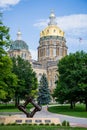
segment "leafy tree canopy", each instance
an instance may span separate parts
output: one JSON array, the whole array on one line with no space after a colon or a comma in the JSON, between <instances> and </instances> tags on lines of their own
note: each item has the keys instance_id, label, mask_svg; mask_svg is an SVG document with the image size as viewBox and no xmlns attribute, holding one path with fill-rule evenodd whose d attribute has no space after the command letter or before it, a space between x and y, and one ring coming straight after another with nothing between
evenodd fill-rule
<instances>
[{"instance_id":1,"label":"leafy tree canopy","mask_svg":"<svg viewBox=\"0 0 87 130\"><path fill-rule=\"evenodd\" d=\"M69 101L71 103L71 107L73 107L73 103L78 102L76 101L80 101L84 99L86 103L87 93L87 54L85 52L81 51L82 52L77 52L73 54L70 54L66 56L59 61L58 66L59 79L56 83L56 85L57 85L55 90L53 96L56 97L56 100L61 102L63 103L65 101Z\"/></svg>"},{"instance_id":2,"label":"leafy tree canopy","mask_svg":"<svg viewBox=\"0 0 87 130\"><path fill-rule=\"evenodd\" d=\"M9 47L10 43L9 28L3 25L2 20L1 22L2 17L0 13L0 99L3 100L7 100L5 101L10 100L11 100L11 99L13 96L14 94L14 92L13 85L14 87L17 83L17 79L16 75L12 73L12 62L8 55L7 56L6 48Z\"/></svg>"},{"instance_id":3,"label":"leafy tree canopy","mask_svg":"<svg viewBox=\"0 0 87 130\"><path fill-rule=\"evenodd\" d=\"M37 88L38 84L36 76L36 74L33 70L30 63L28 62L30 61L25 60L18 56L17 58L13 57L12 59L13 63L13 72L17 75L18 79L18 85L16 91L16 97L20 96L19 97L20 99L24 99L26 96L30 96L35 97L37 93Z\"/></svg>"}]
</instances>

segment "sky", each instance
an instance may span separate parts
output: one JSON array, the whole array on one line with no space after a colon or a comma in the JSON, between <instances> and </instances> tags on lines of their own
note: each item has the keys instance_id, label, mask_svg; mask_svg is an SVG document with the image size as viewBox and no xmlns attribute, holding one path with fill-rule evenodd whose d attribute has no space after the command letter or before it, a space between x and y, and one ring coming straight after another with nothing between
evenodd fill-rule
<instances>
[{"instance_id":1,"label":"sky","mask_svg":"<svg viewBox=\"0 0 87 130\"><path fill-rule=\"evenodd\" d=\"M71 53L75 53L73 52L84 50L86 53L87 51L87 0L0 0L0 11L3 12L3 23L10 28L10 34L11 38L13 41L17 39L17 33L19 29L22 33L22 40L24 40L28 45L33 59L37 59L37 49L39 45L40 33L44 28L48 26L49 18L49 16L52 10L53 10L56 16L56 19L58 27L62 29L65 33L66 42L68 49L68 54Z\"/></svg>"}]
</instances>

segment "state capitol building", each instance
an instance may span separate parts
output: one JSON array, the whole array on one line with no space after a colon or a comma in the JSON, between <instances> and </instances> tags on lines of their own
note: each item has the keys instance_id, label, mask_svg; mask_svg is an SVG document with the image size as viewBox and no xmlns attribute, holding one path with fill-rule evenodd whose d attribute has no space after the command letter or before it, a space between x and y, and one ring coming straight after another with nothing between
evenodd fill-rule
<instances>
[{"instance_id":1,"label":"state capitol building","mask_svg":"<svg viewBox=\"0 0 87 130\"><path fill-rule=\"evenodd\" d=\"M55 87L55 82L57 78L57 65L59 60L63 57L67 55L67 51L66 40L64 36L64 32L57 26L56 19L54 12L51 12L50 16L49 17L49 21L48 25L45 29L40 32L40 37L38 47L37 49L38 53L38 60L36 61L33 59L32 58L31 54L26 43L26 42L21 39L21 33L22 32L18 31L17 36L17 40L16 40L12 43L8 52L10 57L17 57L18 55L22 58L29 61L31 64L33 69L36 73L39 82L43 73L45 73L47 77L49 85L49 88L51 92L52 92Z\"/></svg>"}]
</instances>

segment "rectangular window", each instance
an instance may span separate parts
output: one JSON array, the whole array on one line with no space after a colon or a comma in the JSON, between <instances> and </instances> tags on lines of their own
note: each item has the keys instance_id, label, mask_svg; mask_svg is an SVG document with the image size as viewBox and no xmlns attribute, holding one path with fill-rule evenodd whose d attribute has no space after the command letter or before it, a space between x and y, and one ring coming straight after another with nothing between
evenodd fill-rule
<instances>
[{"instance_id":1,"label":"rectangular window","mask_svg":"<svg viewBox=\"0 0 87 130\"><path fill-rule=\"evenodd\" d=\"M53 56L56 56L56 48L53 48Z\"/></svg>"},{"instance_id":2,"label":"rectangular window","mask_svg":"<svg viewBox=\"0 0 87 130\"><path fill-rule=\"evenodd\" d=\"M59 55L62 56L62 48L59 48Z\"/></svg>"},{"instance_id":3,"label":"rectangular window","mask_svg":"<svg viewBox=\"0 0 87 130\"><path fill-rule=\"evenodd\" d=\"M49 48L46 48L46 55L49 56Z\"/></svg>"}]
</instances>

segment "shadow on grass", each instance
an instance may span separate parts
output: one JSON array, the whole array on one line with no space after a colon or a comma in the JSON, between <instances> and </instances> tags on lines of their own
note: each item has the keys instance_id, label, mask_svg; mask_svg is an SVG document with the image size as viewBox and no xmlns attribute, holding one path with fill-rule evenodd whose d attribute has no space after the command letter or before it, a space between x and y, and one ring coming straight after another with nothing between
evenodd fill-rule
<instances>
[{"instance_id":1,"label":"shadow on grass","mask_svg":"<svg viewBox=\"0 0 87 130\"><path fill-rule=\"evenodd\" d=\"M55 106L49 107L49 109L48 110L53 113L63 114L66 115L78 117L82 117L87 118L87 112L85 110L85 106L83 105L76 105L76 106L73 110L72 108L71 110L69 105L62 105L60 106Z\"/></svg>"},{"instance_id":2,"label":"shadow on grass","mask_svg":"<svg viewBox=\"0 0 87 130\"><path fill-rule=\"evenodd\" d=\"M0 104L0 112L19 112L18 108L14 105L16 104ZM32 107L32 105L30 104L28 105L27 106L27 110L29 111Z\"/></svg>"}]
</instances>

